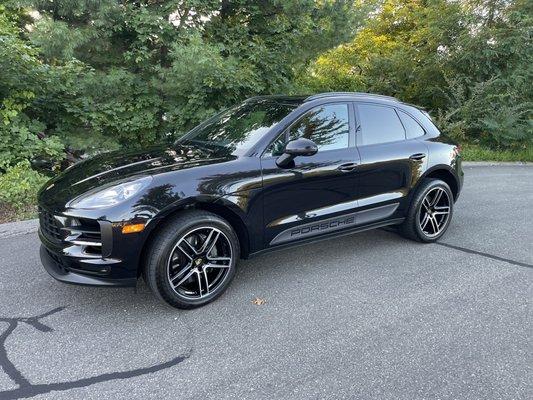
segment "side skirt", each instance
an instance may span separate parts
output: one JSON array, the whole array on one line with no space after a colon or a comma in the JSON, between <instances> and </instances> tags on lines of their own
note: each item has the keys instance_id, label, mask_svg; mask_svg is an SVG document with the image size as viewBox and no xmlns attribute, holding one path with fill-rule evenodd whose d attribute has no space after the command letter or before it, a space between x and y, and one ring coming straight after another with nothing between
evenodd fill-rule
<instances>
[{"instance_id":1,"label":"side skirt","mask_svg":"<svg viewBox=\"0 0 533 400\"><path fill-rule=\"evenodd\" d=\"M271 246L316 236L336 231L341 231L356 226L362 226L379 221L382 221L392 216L399 206L399 202L376 207L339 216L332 217L322 220L304 223L284 230L272 239L269 245Z\"/></svg>"},{"instance_id":2,"label":"side skirt","mask_svg":"<svg viewBox=\"0 0 533 400\"><path fill-rule=\"evenodd\" d=\"M318 236L314 236L309 238L297 240L282 244L269 247L249 254L247 258L255 257L262 254L294 247L300 246L311 243L314 243L330 239L349 235L360 232L402 223L406 218L397 218L389 220L358 227L351 228L346 230L336 231Z\"/></svg>"}]
</instances>

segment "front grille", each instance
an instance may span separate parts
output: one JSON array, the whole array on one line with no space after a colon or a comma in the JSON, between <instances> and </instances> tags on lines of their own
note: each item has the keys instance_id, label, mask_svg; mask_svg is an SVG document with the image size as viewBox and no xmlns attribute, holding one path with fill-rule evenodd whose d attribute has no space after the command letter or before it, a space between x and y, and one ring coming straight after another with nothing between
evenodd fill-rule
<instances>
[{"instance_id":1,"label":"front grille","mask_svg":"<svg viewBox=\"0 0 533 400\"><path fill-rule=\"evenodd\" d=\"M55 216L43 208L39 207L39 216L41 231L44 236L49 240L56 243L60 243L63 248L65 245L65 253L77 257L100 258L102 253L102 241L100 225L96 220L72 217Z\"/></svg>"},{"instance_id":2,"label":"front grille","mask_svg":"<svg viewBox=\"0 0 533 400\"><path fill-rule=\"evenodd\" d=\"M83 255L93 258L96 257L101 257L102 253L102 237L99 222L93 220L77 218L69 222L72 222L62 229L66 234L64 241L71 245L77 246Z\"/></svg>"},{"instance_id":3,"label":"front grille","mask_svg":"<svg viewBox=\"0 0 533 400\"><path fill-rule=\"evenodd\" d=\"M61 231L62 226L59 222L52 214L41 208L39 208L39 217L41 230L44 235L50 239L56 241L61 241L63 237L62 230Z\"/></svg>"},{"instance_id":4,"label":"front grille","mask_svg":"<svg viewBox=\"0 0 533 400\"><path fill-rule=\"evenodd\" d=\"M65 241L76 245L96 247L101 247L102 245L100 232L95 230L88 230L87 228L78 226L73 226L64 228L64 230L68 232L68 235L65 239Z\"/></svg>"}]
</instances>

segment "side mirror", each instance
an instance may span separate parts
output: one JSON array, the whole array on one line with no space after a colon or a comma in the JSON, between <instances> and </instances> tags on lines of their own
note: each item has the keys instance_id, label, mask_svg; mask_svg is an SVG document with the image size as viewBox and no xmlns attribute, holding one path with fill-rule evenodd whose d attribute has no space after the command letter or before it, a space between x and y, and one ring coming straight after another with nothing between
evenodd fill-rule
<instances>
[{"instance_id":1,"label":"side mirror","mask_svg":"<svg viewBox=\"0 0 533 400\"><path fill-rule=\"evenodd\" d=\"M317 153L318 149L317 145L312 141L308 139L304 138L300 138L291 141L286 144L283 154L276 160L276 164L280 167L285 167L289 166L295 157L302 156L311 156Z\"/></svg>"}]
</instances>

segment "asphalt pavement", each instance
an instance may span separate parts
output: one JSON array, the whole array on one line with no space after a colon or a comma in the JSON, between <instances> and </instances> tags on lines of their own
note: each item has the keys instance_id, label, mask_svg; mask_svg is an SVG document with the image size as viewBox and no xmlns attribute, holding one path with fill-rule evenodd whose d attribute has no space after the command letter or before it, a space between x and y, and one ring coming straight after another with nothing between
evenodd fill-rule
<instances>
[{"instance_id":1,"label":"asphalt pavement","mask_svg":"<svg viewBox=\"0 0 533 400\"><path fill-rule=\"evenodd\" d=\"M161 304L142 283L137 289L112 289L72 286L55 282L40 266L36 233L0 238L0 399L26 398L47 399L282 399L525 399L533 397L533 377L531 367L532 332L533 224L533 166L478 166L466 168L465 187L457 204L450 229L438 244L418 244L381 229L281 251L241 262L235 279L226 293L213 304L191 311L178 311ZM262 305L251 302L255 297L265 300Z\"/></svg>"}]
</instances>

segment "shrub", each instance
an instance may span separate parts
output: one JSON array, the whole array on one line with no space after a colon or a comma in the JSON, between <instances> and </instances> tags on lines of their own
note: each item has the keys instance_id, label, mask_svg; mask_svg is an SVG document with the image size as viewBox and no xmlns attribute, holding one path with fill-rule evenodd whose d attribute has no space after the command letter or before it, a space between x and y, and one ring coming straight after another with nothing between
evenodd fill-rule
<instances>
[{"instance_id":1,"label":"shrub","mask_svg":"<svg viewBox=\"0 0 533 400\"><path fill-rule=\"evenodd\" d=\"M38 138L41 133L43 125L39 122L34 120L30 120L26 115L22 114L7 123L0 123L0 172L22 161L34 160L44 158L55 164L64 157L63 149L63 145L57 137Z\"/></svg>"},{"instance_id":2,"label":"shrub","mask_svg":"<svg viewBox=\"0 0 533 400\"><path fill-rule=\"evenodd\" d=\"M32 169L29 161L21 161L14 166L7 168L6 172L0 175L0 203L4 204L13 209L18 213L23 212L36 203L36 196L39 189L49 178Z\"/></svg>"}]
</instances>

